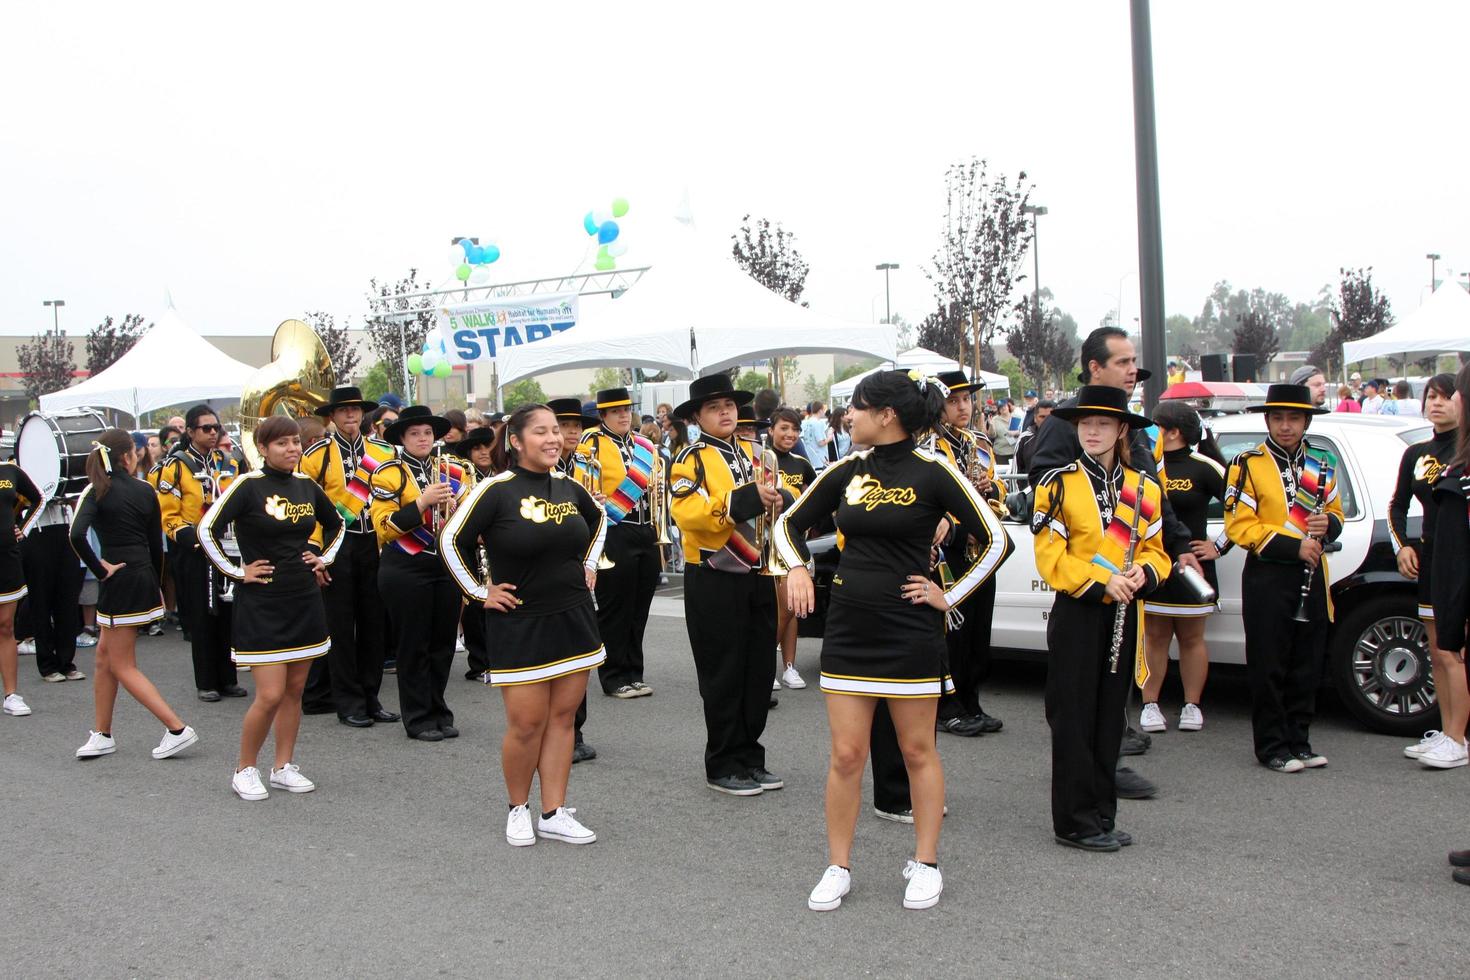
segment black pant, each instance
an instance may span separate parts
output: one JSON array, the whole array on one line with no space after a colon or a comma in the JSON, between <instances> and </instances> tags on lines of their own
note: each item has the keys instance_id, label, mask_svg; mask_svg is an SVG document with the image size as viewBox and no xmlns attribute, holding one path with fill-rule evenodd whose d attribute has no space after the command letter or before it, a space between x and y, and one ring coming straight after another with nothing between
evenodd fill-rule
<instances>
[{"instance_id":1,"label":"black pant","mask_svg":"<svg viewBox=\"0 0 1470 980\"><path fill-rule=\"evenodd\" d=\"M1116 606L1081 601L1059 593L1055 599L1047 628L1049 663L1045 694L1045 714L1051 729L1052 757L1052 816L1056 835L1090 836L1113 829L1117 807L1115 774L1124 727L1121 720L1133 671L1136 642L1136 606L1129 607L1117 672L1110 673L1109 662Z\"/></svg>"},{"instance_id":2,"label":"black pant","mask_svg":"<svg viewBox=\"0 0 1470 980\"><path fill-rule=\"evenodd\" d=\"M82 627L79 603L84 573L69 542L69 527L63 524L40 526L21 541L20 549L26 584L30 623L36 647L36 666L42 676L53 673L66 673L75 669L76 639Z\"/></svg>"},{"instance_id":3,"label":"black pant","mask_svg":"<svg viewBox=\"0 0 1470 980\"><path fill-rule=\"evenodd\" d=\"M1255 755L1263 763L1274 757L1285 757L1310 750L1309 728L1315 712L1315 700L1326 649L1328 626L1325 589L1320 567L1314 576L1308 607L1310 624L1293 621L1299 604L1305 566L1297 563L1280 564L1263 561L1248 556L1242 579L1242 615L1245 631L1248 674L1252 693L1252 721Z\"/></svg>"},{"instance_id":4,"label":"black pant","mask_svg":"<svg viewBox=\"0 0 1470 980\"><path fill-rule=\"evenodd\" d=\"M407 732L410 736L454 722L444 697L453 663L456 631L462 599L461 594L436 555L422 554L412 557L391 545L384 552L379 566L378 585L389 615L398 623L397 672L400 712Z\"/></svg>"},{"instance_id":5,"label":"black pant","mask_svg":"<svg viewBox=\"0 0 1470 980\"><path fill-rule=\"evenodd\" d=\"M485 610L480 602L474 601L465 605L461 615L460 622L467 654L467 666L470 673L482 674L489 669L487 638L487 627Z\"/></svg>"},{"instance_id":6,"label":"black pant","mask_svg":"<svg viewBox=\"0 0 1470 980\"><path fill-rule=\"evenodd\" d=\"M600 634L606 650L606 660L597 670L604 693L610 693L619 687L644 679L643 639L652 599L658 583L660 564L654 529L650 526L621 523L608 528L605 553L615 564L614 568L598 572L595 590Z\"/></svg>"},{"instance_id":7,"label":"black pant","mask_svg":"<svg viewBox=\"0 0 1470 980\"><path fill-rule=\"evenodd\" d=\"M890 813L901 813L912 809L909 779L893 721L885 699L879 699L875 709L870 736L870 756L873 778L874 805L877 809Z\"/></svg>"},{"instance_id":8,"label":"black pant","mask_svg":"<svg viewBox=\"0 0 1470 980\"><path fill-rule=\"evenodd\" d=\"M996 588L996 577L992 576L957 607L964 620L958 629L947 629L945 636L949 667L955 687L954 693L942 695L938 707L938 718L945 719L980 715L979 688L988 674L991 659L990 645Z\"/></svg>"},{"instance_id":9,"label":"black pant","mask_svg":"<svg viewBox=\"0 0 1470 980\"><path fill-rule=\"evenodd\" d=\"M208 590L211 564L198 547L179 547L169 553L174 556L175 579L181 613L190 638L195 683L198 690L218 690L237 684L236 670L230 656L232 631L231 604L216 601L216 613L210 614Z\"/></svg>"},{"instance_id":10,"label":"black pant","mask_svg":"<svg viewBox=\"0 0 1470 980\"><path fill-rule=\"evenodd\" d=\"M382 678L384 631L383 601L378 588L379 553L375 534L348 533L329 572L332 582L322 591L332 644L328 659L331 697L338 716L367 715L381 709L379 694Z\"/></svg>"},{"instance_id":11,"label":"black pant","mask_svg":"<svg viewBox=\"0 0 1470 980\"><path fill-rule=\"evenodd\" d=\"M694 658L707 732L705 766L708 779L749 774L754 768L765 768L765 752L759 741L765 727L775 672L775 591L769 577L755 574L729 574L690 564L685 569L684 592L686 624Z\"/></svg>"}]
</instances>

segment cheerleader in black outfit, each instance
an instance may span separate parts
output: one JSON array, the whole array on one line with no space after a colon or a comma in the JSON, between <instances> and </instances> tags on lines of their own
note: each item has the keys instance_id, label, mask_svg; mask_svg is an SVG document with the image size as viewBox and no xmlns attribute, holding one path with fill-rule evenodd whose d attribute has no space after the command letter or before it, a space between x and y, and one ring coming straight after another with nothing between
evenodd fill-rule
<instances>
[{"instance_id":1,"label":"cheerleader in black outfit","mask_svg":"<svg viewBox=\"0 0 1470 980\"><path fill-rule=\"evenodd\" d=\"M588 672L606 660L591 596L608 523L602 508L580 484L556 469L563 443L556 416L546 405L528 405L513 413L505 428L511 451L511 469L477 485L442 530L440 551L457 584L471 601L484 607L488 634L496 637L490 656L491 685L501 688L507 721L502 747L502 764L510 806L505 837L512 846L534 845L537 836L578 844L594 843L596 835L578 822L564 805L573 752L574 717L586 691ZM540 818L533 833L529 801L532 778L540 775ZM480 568L478 546L484 546L489 571Z\"/></svg>"},{"instance_id":2,"label":"cheerleader in black outfit","mask_svg":"<svg viewBox=\"0 0 1470 980\"><path fill-rule=\"evenodd\" d=\"M301 699L312 661L328 652L331 643L317 574L332 563L342 542L345 523L325 492L305 474L296 472L303 452L297 421L283 416L269 416L253 433L264 462L261 469L238 476L199 524L199 540L204 553L220 572L233 580L232 662L252 667L257 696L244 715L239 763L232 780L232 789L243 800L264 800L268 795L256 766L257 756L274 722L275 756L269 786L296 794L316 789L292 760L302 711ZM233 522L242 564L237 566L224 552L218 536ZM320 525L326 547L320 554L309 540Z\"/></svg>"},{"instance_id":3,"label":"cheerleader in black outfit","mask_svg":"<svg viewBox=\"0 0 1470 980\"><path fill-rule=\"evenodd\" d=\"M32 714L31 709L18 692L18 658L14 626L17 604L27 593L18 543L42 512L40 491L20 467L12 463L0 463L0 678L4 686L3 714L21 716Z\"/></svg>"},{"instance_id":4,"label":"cheerleader in black outfit","mask_svg":"<svg viewBox=\"0 0 1470 980\"><path fill-rule=\"evenodd\" d=\"M945 783L935 740L936 706L942 688L943 614L995 573L1006 554L1006 537L995 514L951 463L914 445L913 436L938 422L947 390L936 381L892 370L867 376L853 393L850 412L853 442L872 447L830 463L811 487L778 522L774 540L790 569L786 588L793 612L802 617L814 609L813 581L804 564L809 556L803 537L807 530L832 512L845 541L832 589L821 656L821 689L826 693L832 744L826 795L829 867L807 902L812 910L835 910L850 887L849 860L877 699L886 700L910 777L916 837L915 857L905 867L905 908L928 908L937 903L943 886L937 863ZM977 541L979 557L947 591L929 580L931 542L949 514Z\"/></svg>"},{"instance_id":5,"label":"cheerleader in black outfit","mask_svg":"<svg viewBox=\"0 0 1470 980\"><path fill-rule=\"evenodd\" d=\"M1416 744L1405 747L1403 754L1429 768L1455 768L1467 765L1466 728L1470 715L1470 693L1466 686L1466 667L1454 654L1438 645L1432 595L1433 546L1436 510L1434 487L1454 458L1461 415L1454 399L1455 377L1447 373L1435 375L1426 383L1422 413L1435 426L1432 438L1409 447L1402 457L1396 488L1389 507L1389 524L1400 574L1418 584L1419 615L1427 631L1437 703L1441 713L1441 731L1430 732ZM1415 498L1420 502L1423 514L1420 537L1413 539L1407 529L1408 508Z\"/></svg>"},{"instance_id":6,"label":"cheerleader in black outfit","mask_svg":"<svg viewBox=\"0 0 1470 980\"><path fill-rule=\"evenodd\" d=\"M1194 408L1177 401L1160 402L1153 415L1164 454L1157 473L1173 512L1189 530L1191 552L1198 558L1206 580L1219 594L1215 560L1231 546L1224 532L1212 540L1207 537L1208 510L1211 500L1224 502L1226 463ZM1167 674L1170 644L1177 636L1184 703L1177 725L1181 731L1199 731L1204 724L1200 704L1208 672L1208 655L1205 639L1207 619L1218 607L1216 602L1202 603L1179 576L1172 576L1145 601L1146 653L1149 677L1143 689L1139 729L1149 733L1166 731L1167 723L1157 703Z\"/></svg>"},{"instance_id":7,"label":"cheerleader in black outfit","mask_svg":"<svg viewBox=\"0 0 1470 980\"><path fill-rule=\"evenodd\" d=\"M158 580L163 562L160 509L157 495L148 482L133 477L142 460L128 432L115 428L102 432L85 464L89 483L78 500L69 534L72 548L100 584L95 616L101 631L96 651L94 678L95 729L75 756L84 759L113 753L116 747L111 728L119 684L166 726L165 736L152 754L156 760L172 756L199 741L196 733L178 716L136 664L135 647L138 630L163 619L165 612ZM88 531L94 529L106 558L99 557L88 540Z\"/></svg>"}]
</instances>

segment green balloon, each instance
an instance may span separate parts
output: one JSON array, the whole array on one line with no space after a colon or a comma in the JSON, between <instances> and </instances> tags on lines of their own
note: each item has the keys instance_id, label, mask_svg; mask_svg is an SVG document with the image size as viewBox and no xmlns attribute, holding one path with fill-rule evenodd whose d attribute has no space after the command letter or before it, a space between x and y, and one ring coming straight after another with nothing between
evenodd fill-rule
<instances>
[{"instance_id":1,"label":"green balloon","mask_svg":"<svg viewBox=\"0 0 1470 980\"><path fill-rule=\"evenodd\" d=\"M456 277L459 281L464 282L470 278L472 271L470 264L461 263L456 270Z\"/></svg>"},{"instance_id":2,"label":"green balloon","mask_svg":"<svg viewBox=\"0 0 1470 980\"><path fill-rule=\"evenodd\" d=\"M410 355L407 359L407 366L410 372L415 375L423 373L423 365L422 356L418 353Z\"/></svg>"},{"instance_id":3,"label":"green balloon","mask_svg":"<svg viewBox=\"0 0 1470 980\"><path fill-rule=\"evenodd\" d=\"M629 203L626 198L618 197L612 203L612 213L614 217L623 217L629 211Z\"/></svg>"},{"instance_id":4,"label":"green balloon","mask_svg":"<svg viewBox=\"0 0 1470 980\"><path fill-rule=\"evenodd\" d=\"M447 362L441 362L434 367L432 374L435 378L447 378L451 376L452 372L452 366Z\"/></svg>"},{"instance_id":5,"label":"green balloon","mask_svg":"<svg viewBox=\"0 0 1470 980\"><path fill-rule=\"evenodd\" d=\"M609 271L615 269L615 259L609 255L605 256L601 256L596 260L595 267L598 271Z\"/></svg>"},{"instance_id":6,"label":"green balloon","mask_svg":"<svg viewBox=\"0 0 1470 980\"><path fill-rule=\"evenodd\" d=\"M608 245L603 245L598 248L597 257L599 259L609 257L610 254Z\"/></svg>"}]
</instances>

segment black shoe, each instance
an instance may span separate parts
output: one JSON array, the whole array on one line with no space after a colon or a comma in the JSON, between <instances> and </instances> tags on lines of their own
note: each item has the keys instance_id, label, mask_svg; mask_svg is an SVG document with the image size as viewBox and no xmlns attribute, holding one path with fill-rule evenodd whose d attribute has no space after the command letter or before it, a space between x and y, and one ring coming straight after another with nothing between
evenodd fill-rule
<instances>
[{"instance_id":1,"label":"black shoe","mask_svg":"<svg viewBox=\"0 0 1470 980\"><path fill-rule=\"evenodd\" d=\"M715 778L707 778L707 788L729 795L740 796L751 796L760 795L763 791L760 784L747 776L739 775L728 775Z\"/></svg>"},{"instance_id":2,"label":"black shoe","mask_svg":"<svg viewBox=\"0 0 1470 980\"><path fill-rule=\"evenodd\" d=\"M380 707L367 713L375 722L388 723L395 722L400 720L400 715Z\"/></svg>"},{"instance_id":3,"label":"black shoe","mask_svg":"<svg viewBox=\"0 0 1470 980\"><path fill-rule=\"evenodd\" d=\"M1130 846L1134 843L1134 839L1130 833L1114 829L1107 832L1117 841L1120 847L1126 847Z\"/></svg>"},{"instance_id":4,"label":"black shoe","mask_svg":"<svg viewBox=\"0 0 1470 980\"><path fill-rule=\"evenodd\" d=\"M989 715L981 709L978 714L972 717L978 720L981 732L987 734L995 733L1001 731L1003 727L1003 721L997 717Z\"/></svg>"},{"instance_id":5,"label":"black shoe","mask_svg":"<svg viewBox=\"0 0 1470 980\"><path fill-rule=\"evenodd\" d=\"M230 685L226 685L220 688L220 694L226 697L241 698L247 697L249 692L244 688L236 683Z\"/></svg>"},{"instance_id":6,"label":"black shoe","mask_svg":"<svg viewBox=\"0 0 1470 980\"><path fill-rule=\"evenodd\" d=\"M1449 853L1448 860L1451 865L1455 867L1470 867L1470 850L1456 850Z\"/></svg>"},{"instance_id":7,"label":"black shoe","mask_svg":"<svg viewBox=\"0 0 1470 980\"><path fill-rule=\"evenodd\" d=\"M979 719L975 717L963 716L946 719L937 719L936 724L936 730L963 737L975 737L983 734Z\"/></svg>"},{"instance_id":8,"label":"black shoe","mask_svg":"<svg viewBox=\"0 0 1470 980\"><path fill-rule=\"evenodd\" d=\"M587 743L583 742L577 742L574 746L572 761L574 764L584 761L590 761L597 758L597 753L594 747Z\"/></svg>"},{"instance_id":9,"label":"black shoe","mask_svg":"<svg viewBox=\"0 0 1470 980\"><path fill-rule=\"evenodd\" d=\"M355 728L368 728L374 725L374 719L365 715L353 715L343 716L339 715L339 722L344 725Z\"/></svg>"},{"instance_id":10,"label":"black shoe","mask_svg":"<svg viewBox=\"0 0 1470 980\"><path fill-rule=\"evenodd\" d=\"M468 681L482 681L484 672L485 671L473 670L474 669L465 671L464 679Z\"/></svg>"},{"instance_id":11,"label":"black shoe","mask_svg":"<svg viewBox=\"0 0 1470 980\"><path fill-rule=\"evenodd\" d=\"M1115 792L1117 797L1123 799L1148 799L1156 795L1158 787L1154 783L1127 767L1119 767L1115 773Z\"/></svg>"},{"instance_id":12,"label":"black shoe","mask_svg":"<svg viewBox=\"0 0 1470 980\"><path fill-rule=\"evenodd\" d=\"M763 791L778 790L784 788L784 782L780 777L759 766L751 771L750 778L759 785Z\"/></svg>"},{"instance_id":13,"label":"black shoe","mask_svg":"<svg viewBox=\"0 0 1470 980\"><path fill-rule=\"evenodd\" d=\"M779 700L774 696L772 696L769 701L768 709L773 709L777 708L779 704Z\"/></svg>"},{"instance_id":14,"label":"black shoe","mask_svg":"<svg viewBox=\"0 0 1470 980\"><path fill-rule=\"evenodd\" d=\"M1465 885L1470 885L1470 868L1456 868L1452 873L1452 879L1456 882Z\"/></svg>"},{"instance_id":15,"label":"black shoe","mask_svg":"<svg viewBox=\"0 0 1470 980\"><path fill-rule=\"evenodd\" d=\"M198 690L198 699L205 702L218 702L222 699L219 692L215 690L210 689L208 690Z\"/></svg>"},{"instance_id":16,"label":"black shoe","mask_svg":"<svg viewBox=\"0 0 1470 980\"><path fill-rule=\"evenodd\" d=\"M336 709L334 705L330 703L315 703L307 704L303 703L302 709L303 715L319 715L336 713Z\"/></svg>"},{"instance_id":17,"label":"black shoe","mask_svg":"<svg viewBox=\"0 0 1470 980\"><path fill-rule=\"evenodd\" d=\"M408 736L412 739L430 742L438 742L444 740L445 736L439 729L427 729L417 733L412 733Z\"/></svg>"},{"instance_id":18,"label":"black shoe","mask_svg":"<svg viewBox=\"0 0 1470 980\"><path fill-rule=\"evenodd\" d=\"M439 730L442 734L443 738L448 739L458 738L460 734L459 729L451 724L445 724L440 726Z\"/></svg>"},{"instance_id":19,"label":"black shoe","mask_svg":"<svg viewBox=\"0 0 1470 980\"><path fill-rule=\"evenodd\" d=\"M1054 839L1061 845L1094 852L1115 852L1120 850L1121 844L1113 835L1106 833L1100 833L1092 835L1055 835Z\"/></svg>"},{"instance_id":20,"label":"black shoe","mask_svg":"<svg viewBox=\"0 0 1470 980\"><path fill-rule=\"evenodd\" d=\"M1120 756L1133 756L1145 754L1151 745L1151 737L1146 734L1140 733L1130 728L1125 731L1120 748Z\"/></svg>"}]
</instances>

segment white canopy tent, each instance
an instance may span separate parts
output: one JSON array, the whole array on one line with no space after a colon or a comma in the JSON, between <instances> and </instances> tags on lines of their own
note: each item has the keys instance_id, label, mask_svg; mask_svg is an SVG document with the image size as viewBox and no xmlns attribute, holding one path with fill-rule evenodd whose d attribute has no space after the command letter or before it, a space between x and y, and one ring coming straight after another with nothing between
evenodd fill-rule
<instances>
[{"instance_id":1,"label":"white canopy tent","mask_svg":"<svg viewBox=\"0 0 1470 980\"><path fill-rule=\"evenodd\" d=\"M830 389L830 398L834 405L846 405L858 383L865 377L878 371L887 370L917 370L931 376L943 372L960 370L959 362L922 347L915 347L900 353L892 360L861 374L834 384ZM986 390L1009 390L1010 381L1006 376L989 372L981 371L981 379ZM964 370L967 376L972 376L972 370L966 366Z\"/></svg>"},{"instance_id":2,"label":"white canopy tent","mask_svg":"<svg viewBox=\"0 0 1470 980\"><path fill-rule=\"evenodd\" d=\"M1381 356L1424 355L1470 351L1470 294L1448 277L1433 294L1416 311L1394 326L1368 338L1343 344L1344 363L1354 363Z\"/></svg>"},{"instance_id":3,"label":"white canopy tent","mask_svg":"<svg viewBox=\"0 0 1470 980\"><path fill-rule=\"evenodd\" d=\"M163 314L126 354L101 372L69 388L40 396L41 411L51 413L82 407L110 408L131 414L136 421L141 414L159 408L214 399L238 399L247 380L257 369L229 357L190 328L171 304Z\"/></svg>"},{"instance_id":4,"label":"white canopy tent","mask_svg":"<svg viewBox=\"0 0 1470 980\"><path fill-rule=\"evenodd\" d=\"M619 299L596 304L584 303L578 325L550 339L506 349L497 362L500 385L552 370L607 365L668 371L672 376L687 378L770 357L829 352L888 358L895 356L892 329L884 325L842 320L804 308L761 286L734 263L727 250L708 247L691 228L678 229L647 273Z\"/></svg>"}]
</instances>

